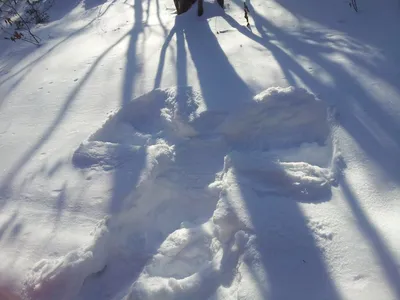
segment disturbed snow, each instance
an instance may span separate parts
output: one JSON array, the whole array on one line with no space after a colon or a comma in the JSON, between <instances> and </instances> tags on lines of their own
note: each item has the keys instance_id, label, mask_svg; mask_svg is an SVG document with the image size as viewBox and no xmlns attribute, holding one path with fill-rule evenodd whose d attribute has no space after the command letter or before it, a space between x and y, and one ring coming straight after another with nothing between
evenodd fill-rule
<instances>
[{"instance_id":1,"label":"disturbed snow","mask_svg":"<svg viewBox=\"0 0 400 300\"><path fill-rule=\"evenodd\" d=\"M262 299L270 293L271 284L265 272L266 266L277 271L290 260L294 267L292 274L284 276L288 284L313 290L312 295L321 295L329 289L329 283L322 278L315 282L320 263L317 258L306 267L305 263L315 249L310 249L304 238L304 227L298 222L298 203L314 203L329 200L338 175L338 159L331 133L332 123L327 106L313 95L300 88L270 88L235 109L209 110L200 93L189 87L157 89L134 100L110 116L104 125L79 146L72 158L74 166L84 172L112 174L117 187L109 208L110 216L94 229L92 243L57 259L45 259L38 262L26 280L26 293L34 299L72 299L78 296L85 300L85 290L93 294L93 286L102 283L109 294L118 299L227 299L236 294L240 299ZM292 295L293 291L289 290L278 295L279 300ZM288 239L292 247L286 247Z\"/></svg>"}]
</instances>

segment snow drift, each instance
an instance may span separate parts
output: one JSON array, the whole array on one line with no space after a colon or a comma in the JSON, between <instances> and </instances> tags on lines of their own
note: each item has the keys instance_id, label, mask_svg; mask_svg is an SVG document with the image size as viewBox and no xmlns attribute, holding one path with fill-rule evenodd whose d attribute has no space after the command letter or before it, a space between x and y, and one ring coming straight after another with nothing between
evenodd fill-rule
<instances>
[{"instance_id":1,"label":"snow drift","mask_svg":"<svg viewBox=\"0 0 400 300\"><path fill-rule=\"evenodd\" d=\"M80 293L79 299L84 299L85 288L93 284L100 286L116 273L112 267L118 265L118 273L129 274L130 281L116 282L107 288L113 299L224 299L236 294L245 299L261 299L268 291L268 280L261 262L264 234L270 234L266 240L277 239L270 247L283 247L282 239L297 240L298 227L284 211L298 202L313 203L328 200L336 176L332 162L334 158L327 107L306 90L294 88L270 88L238 108L215 111L209 111L200 93L188 87L152 91L132 101L110 116L101 128L80 145L73 155L72 163L83 172L96 172L113 176L116 187L115 200L119 205L109 209L110 219L96 230L92 245L72 252L56 260L42 260L34 267L26 282L26 292L32 299L53 299L57 289L57 299L73 299ZM322 294L326 286L313 284L311 288ZM132 179L127 192L126 185L117 186L128 177ZM302 274L297 274L304 282L311 271L304 270ZM265 220L256 220L255 211L266 215ZM296 242L300 254L305 246L301 241ZM288 223L278 230L270 225L281 226L283 220ZM265 282L263 289L255 288L260 281ZM285 257L275 255L278 264ZM89 276L104 269L98 277ZM277 213L270 219L272 210Z\"/></svg>"}]
</instances>

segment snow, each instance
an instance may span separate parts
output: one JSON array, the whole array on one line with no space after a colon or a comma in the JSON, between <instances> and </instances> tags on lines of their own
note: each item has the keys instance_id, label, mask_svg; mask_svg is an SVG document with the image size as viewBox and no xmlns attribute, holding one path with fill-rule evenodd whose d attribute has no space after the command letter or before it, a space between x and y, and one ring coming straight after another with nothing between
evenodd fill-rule
<instances>
[{"instance_id":1,"label":"snow","mask_svg":"<svg viewBox=\"0 0 400 300\"><path fill-rule=\"evenodd\" d=\"M399 74L400 44L395 39L399 22L398 2L394 0L359 2L359 14L352 11L346 2L306 0L303 4L293 0L249 0L251 30L246 28L241 1L226 0L225 12L213 1L205 1L205 14L199 18L195 8L180 16L175 15L173 2L168 0L146 1L57 1L50 13L52 22L34 29L43 39L43 46L37 47L0 40L0 298L42 300L219 299L400 299L400 240L398 234L399 198Z\"/></svg>"},{"instance_id":2,"label":"snow","mask_svg":"<svg viewBox=\"0 0 400 300\"><path fill-rule=\"evenodd\" d=\"M189 87L154 90L132 101L110 116L103 126L78 147L72 157L72 164L86 173L111 173L121 186L109 209L113 215L106 230L109 236L95 237L91 245L68 253L65 257L41 261L34 266L26 282L29 297L36 299L53 299L56 294L70 300L77 295L85 279L105 268L109 257L119 260L122 252L129 256L147 256L149 251L156 251L152 258L145 263L142 271L127 293L124 299L166 299L206 297L218 292L228 274L237 283L224 292L229 294L238 287L242 273L238 270L240 256L247 255L247 247L257 252L249 241L257 232L250 209L265 209L264 204L273 201L286 202L290 198L311 203L329 197L335 177L331 167L335 162L329 131L328 112L326 105L305 90L297 88L270 88L246 102L236 110L216 111L205 109L202 94ZM310 152L319 154L319 166L306 162ZM240 196L250 183L251 197ZM194 205L200 205L208 208L197 209L189 214ZM121 194L127 187L128 180L131 192ZM282 122L286 123L278 130L273 129ZM259 207L259 201L266 202Z\"/></svg>"},{"instance_id":3,"label":"snow","mask_svg":"<svg viewBox=\"0 0 400 300\"><path fill-rule=\"evenodd\" d=\"M52 260L44 259L35 264L26 281L26 297L30 298L45 299L71 299L76 296L86 277L91 274L99 272L105 267L105 263L107 256L107 243L109 239L108 235L109 233L106 226L106 222L100 222L92 234L93 240L92 244L80 249L72 251L63 257Z\"/></svg>"}]
</instances>

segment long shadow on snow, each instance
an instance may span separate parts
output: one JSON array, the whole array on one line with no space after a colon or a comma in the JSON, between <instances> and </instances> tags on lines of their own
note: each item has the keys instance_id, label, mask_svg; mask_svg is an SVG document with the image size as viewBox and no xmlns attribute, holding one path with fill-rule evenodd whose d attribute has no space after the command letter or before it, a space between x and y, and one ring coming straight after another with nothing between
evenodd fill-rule
<instances>
[{"instance_id":1,"label":"long shadow on snow","mask_svg":"<svg viewBox=\"0 0 400 300\"><path fill-rule=\"evenodd\" d=\"M14 178L18 175L21 170L32 158L47 141L49 141L58 127L62 122L66 116L70 107L76 99L79 93L96 69L100 63L112 49L124 40L129 34L129 32L123 36L115 43L106 49L96 60L85 75L79 82L78 84L72 91L65 100L58 113L52 122L42 134L40 138L31 146L25 152L13 165L3 180L0 184L0 196L7 196L12 188L11 188ZM57 45L52 48L48 51L52 51ZM2 206L6 203L2 202L0 206Z\"/></svg>"},{"instance_id":2,"label":"long shadow on snow","mask_svg":"<svg viewBox=\"0 0 400 300\"><path fill-rule=\"evenodd\" d=\"M3 76L7 78L0 81L0 86L13 79L14 77L19 76L9 88L3 93L0 102L0 107L9 94L21 84L27 75L34 71L35 66L41 62L47 55L51 53L55 50L74 37L84 32L95 20L93 20L81 28L68 35L60 41L54 45L48 48L44 53L40 55L24 66L17 71L8 76ZM28 45L16 52L18 59L13 59L13 56L8 59L6 64L7 69L11 69L18 64L21 60L21 56L27 56L32 55L36 51L40 51L43 49L32 45ZM46 47L45 45L40 47Z\"/></svg>"},{"instance_id":3,"label":"long shadow on snow","mask_svg":"<svg viewBox=\"0 0 400 300\"><path fill-rule=\"evenodd\" d=\"M27 75L34 71L36 66L44 59L55 50L57 50L67 42L71 42L72 39L82 34L100 17L106 13L112 4L109 4L107 8L104 10L95 18L79 29L69 34L58 42L51 46L36 58L31 61L22 67L17 71L8 76L3 75L7 78L0 81L0 86L13 79L14 77L19 76L9 88L2 94L2 98L0 100L0 107L9 94L21 84ZM16 53L13 53L11 57L7 59L6 65L6 69L11 69L15 66L18 65L22 57L32 55L37 51L42 51L44 47L48 46L43 42L45 44L38 48L32 45L26 45L18 49ZM7 72L4 74L8 74L8 70Z\"/></svg>"},{"instance_id":4,"label":"long shadow on snow","mask_svg":"<svg viewBox=\"0 0 400 300\"><path fill-rule=\"evenodd\" d=\"M37 142L32 145L24 154L11 168L8 173L0 184L0 196L6 196L2 200L8 195L13 181L20 171L31 159L37 152L52 136L55 130L65 117L70 107L76 98L79 92L95 71L97 67L112 49L118 45L127 37L131 35L128 51L133 57L127 56L126 77L124 83L123 103L129 101L132 96L133 91L134 77L134 67L136 43L136 39L131 39L139 36L139 32L142 31L141 22L142 19L141 0L135 0L137 5L138 10L141 14L135 12L135 16L138 20L132 29L104 51L95 61L79 83L68 96L52 123L48 127ZM87 24L52 46L37 58L7 78L0 82L0 85L23 72L25 72L12 86L8 93L22 82L27 73L32 72L34 66L50 53L59 47L65 42L81 33L89 27L96 19L94 19ZM3 201L0 205L1 207L6 203ZM107 9L102 14L106 13ZM137 26L141 27L138 30Z\"/></svg>"},{"instance_id":5,"label":"long shadow on snow","mask_svg":"<svg viewBox=\"0 0 400 300\"><path fill-rule=\"evenodd\" d=\"M135 0L134 5L134 24L128 35L129 40L126 58L125 70L123 80L121 106L124 106L131 101L134 93L134 88L137 64L137 45L140 34L144 31L143 20L143 13L142 0ZM115 214L120 212L123 200L132 192L137 182L139 174L133 174L129 171L129 167L125 167L117 168L116 167L113 178L113 182L112 193L108 208L108 212ZM142 166L144 159L143 158L140 163Z\"/></svg>"},{"instance_id":6,"label":"long shadow on snow","mask_svg":"<svg viewBox=\"0 0 400 300\"><path fill-rule=\"evenodd\" d=\"M340 62L336 62L326 57L327 54L334 54L340 50L332 51L332 43L329 39L322 42L323 38L319 35L320 43L316 44L307 43L307 39L314 39L316 33L310 33L302 39L280 29L258 14L249 1L248 4L256 27L261 34L261 38L237 23L234 19L227 15L223 16L226 21L244 35L264 47L271 52L291 85L298 86L293 75L297 76L307 88L324 100L331 104L335 104L340 114L340 121L345 130L349 132L366 153L370 157L379 165L386 176L391 180L400 181L400 174L395 166L400 163L400 159L397 154L400 150L400 123L379 105L379 99L367 92L356 77L348 72ZM310 61L315 63L331 76L332 80L331 84L324 83L312 74L306 71L302 65L294 59L294 54L307 57ZM369 65L367 61L360 61L355 56L342 52L341 55L347 55L350 60L354 60L358 65L379 77L381 72L377 61L377 66ZM346 45L340 45L341 49L346 50Z\"/></svg>"},{"instance_id":7,"label":"long shadow on snow","mask_svg":"<svg viewBox=\"0 0 400 300\"><path fill-rule=\"evenodd\" d=\"M63 18L67 15L79 5L83 5L83 6L85 10L89 10L98 7L101 11L101 7L108 1L104 0L85 0L81 1L77 0L72 0L74 1L54 1L54 3L53 3L48 11L49 17L50 15L50 20L51 22L59 20ZM116 0L112 0L108 5L112 5Z\"/></svg>"},{"instance_id":8,"label":"long shadow on snow","mask_svg":"<svg viewBox=\"0 0 400 300\"><path fill-rule=\"evenodd\" d=\"M260 292L268 299L279 300L292 299L296 298L301 299L318 300L323 299L336 300L341 298L325 264L323 250L318 247L313 234L309 227L309 220L301 210L299 202L310 201L315 204L321 201L330 200L331 196L330 192L317 198L306 200L299 195L280 195L279 189L276 193L257 191L257 187L253 187L254 180L264 181L263 188L271 184L273 188L275 183L263 178L263 173L256 173L257 179L249 181L239 175L237 181L245 207L253 225L257 249L259 256L245 257L244 261L253 272L252 274ZM265 277L257 271L262 264ZM232 160L233 169L236 161Z\"/></svg>"},{"instance_id":9,"label":"long shadow on snow","mask_svg":"<svg viewBox=\"0 0 400 300\"><path fill-rule=\"evenodd\" d=\"M134 93L134 86L136 78L136 73L138 73L137 50L137 45L140 35L144 32L143 17L143 0L134 0L134 24L129 34L129 40L128 47L126 55L126 60L124 76L122 89L123 93L122 98L122 106L126 104L131 101Z\"/></svg>"},{"instance_id":10,"label":"long shadow on snow","mask_svg":"<svg viewBox=\"0 0 400 300\"><path fill-rule=\"evenodd\" d=\"M308 0L300 2L295 0L279 0L276 2L302 22L306 23L310 21L318 23L324 27L344 34L354 40L360 41L361 44L375 47L383 52L380 53L385 55L385 64L399 65L400 59L398 54L400 50L399 44L393 38L398 32L398 27L400 22L398 18L399 5L397 0L383 2L379 5L376 1L368 0L359 3L359 13L357 13L344 2L340 3L334 2L321 2L317 0ZM393 80L392 84L397 84L394 76L388 76L385 80ZM384 70L380 64L380 71Z\"/></svg>"},{"instance_id":11,"label":"long shadow on snow","mask_svg":"<svg viewBox=\"0 0 400 300\"><path fill-rule=\"evenodd\" d=\"M272 299L286 299L303 295L309 299L340 299L324 263L321 250L317 246L312 234L307 225L307 221L297 203L288 199L261 199L248 188L241 184L240 188L250 216L254 225L255 232L258 237L258 249L262 257L261 262L269 280L270 286L269 293ZM177 33L178 51L184 54L183 43L179 42L179 36L183 30L191 57L196 67L202 93L208 109L217 109L221 106L225 108L230 106L234 107L250 98L252 94L246 83L242 80L230 63L208 23L202 20L185 19L186 16L179 16L174 27L168 36L162 48L159 67L155 83L155 88L159 85L165 59L165 52L174 34ZM229 23L247 35L252 36L230 16L222 15ZM186 82L180 78L186 76L186 71L178 66L177 70L178 82ZM206 12L213 11L213 7L205 7ZM300 272L293 272L293 268L302 268ZM215 13L207 16L215 17L222 14ZM296 235L296 241L291 240L294 231ZM281 227L277 232L273 229L277 227ZM287 251L283 256L279 256L283 251ZM283 231L284 237L280 236Z\"/></svg>"},{"instance_id":12,"label":"long shadow on snow","mask_svg":"<svg viewBox=\"0 0 400 300\"><path fill-rule=\"evenodd\" d=\"M317 246L312 234L307 225L307 220L296 202L291 199L274 197L270 198L261 197L244 185L240 185L241 190L254 226L258 239L261 262L267 274L270 285L269 293L272 299L285 299L295 296L303 295L310 299L336 299L340 298L326 268L321 251ZM187 85L187 77L185 53L186 49L182 38L185 37L193 61L197 69L202 93L208 107L214 109L224 105L228 106L239 103L251 95L249 89L230 64L225 54L207 23L200 21L194 24L188 23L181 17L177 18L175 26L168 36L161 50L160 62L155 82L155 88L160 85L165 58L165 54L173 35L177 35L178 60L177 67L177 80L179 85ZM267 48L274 54L291 84L296 84L291 72L302 78L307 86L316 92L323 92L325 96L333 90L323 85L308 73L289 55L278 46L268 40L266 35L260 38L238 24L231 17L224 15L225 19L240 32ZM259 17L256 22L263 21L267 28L272 28L277 38L281 38L284 33ZM329 70L333 64L319 57L318 49L316 57L320 64ZM350 76L345 74L339 67L335 66L335 71L345 76L343 81L350 80ZM128 53L134 55L136 50L132 40ZM304 44L306 55L315 55L315 49L308 53L309 47ZM133 83L134 75L129 74L127 84ZM124 177L124 172L120 170L120 176L116 176L116 182ZM124 93L128 97L133 88L129 87ZM293 43L293 38L287 35L286 39ZM297 233L296 240L292 240L293 232ZM127 180L130 184L136 180L131 178ZM298 272L293 272L293 268L297 268ZM362 92L361 86L357 92ZM365 126L359 122L358 126ZM120 198L120 194L114 198ZM284 255L280 257L283 251Z\"/></svg>"},{"instance_id":13,"label":"long shadow on snow","mask_svg":"<svg viewBox=\"0 0 400 300\"><path fill-rule=\"evenodd\" d=\"M227 107L234 107L241 103L250 99L253 93L232 66L207 21L203 19L188 20L182 19L184 28L184 32L190 54L196 69L203 97L209 110L218 109L220 107L226 110ZM212 15L214 18L223 13L216 4L205 6L204 10L213 13L217 8L218 10Z\"/></svg>"},{"instance_id":14,"label":"long shadow on snow","mask_svg":"<svg viewBox=\"0 0 400 300\"><path fill-rule=\"evenodd\" d=\"M126 37L130 36L130 40L128 49L126 70L124 79L123 94L123 104L127 102L131 99L133 91L133 86L135 78L136 56L136 45L140 32L143 31L142 18L142 0L135 0L135 24L131 31L121 37L119 40L109 47L99 56L79 83L68 96L56 117L37 142L28 149L25 153L11 168L5 178L0 184L0 195L8 194L8 191L11 187L12 182L19 172L30 160L38 150L42 147L44 143L48 141L58 126L64 119L70 107L80 91L84 86L96 69L99 64L113 48L122 42ZM67 37L50 48L44 53L24 67L1 82L0 85L15 76L28 69L28 73L32 71L34 66L43 58L65 42L71 38L77 35L90 26L96 20L94 19L80 29L67 36ZM23 80L25 73L13 84L12 89L16 88ZM119 179L118 174L115 178ZM118 185L118 179L115 184ZM3 201L0 205L4 205Z\"/></svg>"},{"instance_id":15,"label":"long shadow on snow","mask_svg":"<svg viewBox=\"0 0 400 300\"><path fill-rule=\"evenodd\" d=\"M369 219L360 205L359 201L344 177L339 181L344 195L353 215L357 221L361 232L364 236L366 241L370 244L373 251L384 271L387 282L397 298L400 298L400 288L399 284L400 280L400 273L398 269L396 261L390 252L385 242Z\"/></svg>"},{"instance_id":16,"label":"long shadow on snow","mask_svg":"<svg viewBox=\"0 0 400 300\"><path fill-rule=\"evenodd\" d=\"M336 104L339 110L341 124L353 137L367 154L371 158L380 165L385 174L391 179L400 180L400 175L396 167L400 162L398 155L399 151L399 124L383 111L374 98L366 92L360 84L339 64L325 58L320 54L325 51L319 46L309 45L282 31L262 17L258 15L254 8L250 5L256 26L263 35L262 39L234 24L234 20L228 19L229 23L250 38L264 46L273 53L284 72L296 74L304 83L310 89L315 93L322 95L322 98ZM378 257L384 270L389 283L395 294L400 297L399 289L395 282L400 280L400 274L394 269L395 265L386 246L366 218L348 187L345 183L341 182L353 212L359 222L366 239L371 241L371 246ZM310 74L297 62L281 48L269 42L265 30L272 33L277 39L290 49L294 50L298 53L307 57L318 64L331 74L335 84L331 87L324 84ZM385 139L373 126L373 114L377 115L376 126L388 134ZM357 110L353 103L364 108L364 111ZM348 91L348 95L344 100L342 91ZM366 117L365 112L370 113L371 120Z\"/></svg>"},{"instance_id":17,"label":"long shadow on snow","mask_svg":"<svg viewBox=\"0 0 400 300\"><path fill-rule=\"evenodd\" d=\"M126 58L125 70L123 80L121 106L125 106L131 101L134 94L134 87L138 71L137 50L139 39L144 32L144 27L147 22L142 21L144 12L143 7L143 0L134 0L133 13L134 11L134 23L129 35L129 40ZM132 176L132 174L126 172L125 168L117 168L114 174L112 194L109 205L109 212L114 213L120 212L123 200L132 192L137 182L137 176ZM157 13L159 16L159 4L157 0ZM163 26L160 17L159 19L160 25ZM149 15L149 10L150 6L148 6L147 12Z\"/></svg>"},{"instance_id":18,"label":"long shadow on snow","mask_svg":"<svg viewBox=\"0 0 400 300\"><path fill-rule=\"evenodd\" d=\"M232 66L211 29L206 19L195 17L193 8L187 13L176 18L175 25L169 33L161 50L158 68L154 86L156 88L160 86L165 60L166 51L174 35L176 35L177 43L177 81L180 86L187 84L187 74L185 56L186 50L183 38L185 38L190 55L196 68L202 94L207 106L209 110L217 110L222 107L225 111L228 107L234 107L250 98L253 93L240 77ZM205 2L205 9L207 13L206 18L221 16L221 12L215 10L216 5Z\"/></svg>"}]
</instances>

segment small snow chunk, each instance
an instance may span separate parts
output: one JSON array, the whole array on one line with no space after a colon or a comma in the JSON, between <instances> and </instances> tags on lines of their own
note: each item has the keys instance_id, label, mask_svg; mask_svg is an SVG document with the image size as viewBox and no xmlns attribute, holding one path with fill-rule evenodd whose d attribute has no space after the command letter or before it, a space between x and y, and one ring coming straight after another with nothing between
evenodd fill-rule
<instances>
[{"instance_id":1,"label":"small snow chunk","mask_svg":"<svg viewBox=\"0 0 400 300\"><path fill-rule=\"evenodd\" d=\"M85 279L90 275L101 271L105 266L108 253L108 248L109 232L106 219L99 223L91 234L93 237L93 241L85 247L70 252L64 256L56 259L43 259L36 264L28 275L25 282L26 294L29 299L54 300L54 299L65 300L73 299L78 293Z\"/></svg>"}]
</instances>

